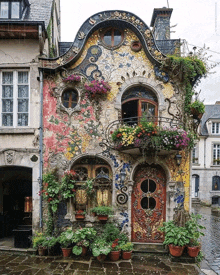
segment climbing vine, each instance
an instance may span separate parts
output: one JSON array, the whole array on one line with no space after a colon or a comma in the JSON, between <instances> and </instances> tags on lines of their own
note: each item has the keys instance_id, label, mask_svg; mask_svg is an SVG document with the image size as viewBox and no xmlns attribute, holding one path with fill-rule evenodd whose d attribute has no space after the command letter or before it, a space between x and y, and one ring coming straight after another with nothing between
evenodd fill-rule
<instances>
[{"instance_id":1,"label":"climbing vine","mask_svg":"<svg viewBox=\"0 0 220 275\"><path fill-rule=\"evenodd\" d=\"M169 70L171 72L171 76L175 78L177 76L182 83L185 91L185 93L184 110L186 114L190 114L190 106L193 94L194 94L193 90L193 86L198 82L201 77L205 77L207 74L207 67L205 62L200 59L195 55L191 55L186 57L182 57L171 55L173 56L168 56L162 64L163 69Z\"/></svg>"}]
</instances>

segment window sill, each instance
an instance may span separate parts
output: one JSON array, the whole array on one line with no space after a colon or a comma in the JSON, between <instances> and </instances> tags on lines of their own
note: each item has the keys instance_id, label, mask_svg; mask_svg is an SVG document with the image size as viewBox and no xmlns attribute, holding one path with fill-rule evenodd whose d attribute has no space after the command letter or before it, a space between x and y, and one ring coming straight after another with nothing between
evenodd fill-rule
<instances>
[{"instance_id":1,"label":"window sill","mask_svg":"<svg viewBox=\"0 0 220 275\"><path fill-rule=\"evenodd\" d=\"M196 163L192 163L192 166L200 166L200 164Z\"/></svg>"},{"instance_id":2,"label":"window sill","mask_svg":"<svg viewBox=\"0 0 220 275\"><path fill-rule=\"evenodd\" d=\"M1 128L0 131L0 135L11 134L34 134L35 130L34 128Z\"/></svg>"},{"instance_id":3,"label":"window sill","mask_svg":"<svg viewBox=\"0 0 220 275\"><path fill-rule=\"evenodd\" d=\"M220 167L220 164L216 165L212 164L212 165L209 166L211 167Z\"/></svg>"}]
</instances>

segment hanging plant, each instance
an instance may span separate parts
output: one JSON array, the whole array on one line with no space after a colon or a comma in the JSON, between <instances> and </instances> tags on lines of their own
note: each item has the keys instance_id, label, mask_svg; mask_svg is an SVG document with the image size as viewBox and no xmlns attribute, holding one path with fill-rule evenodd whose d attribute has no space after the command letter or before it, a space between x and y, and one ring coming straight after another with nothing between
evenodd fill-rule
<instances>
[{"instance_id":1,"label":"hanging plant","mask_svg":"<svg viewBox=\"0 0 220 275\"><path fill-rule=\"evenodd\" d=\"M70 83L77 82L81 81L81 76L73 74L69 76L68 77L63 79L63 83L64 82Z\"/></svg>"},{"instance_id":2,"label":"hanging plant","mask_svg":"<svg viewBox=\"0 0 220 275\"><path fill-rule=\"evenodd\" d=\"M172 55L166 58L162 63L162 67L167 70L171 72L172 77L178 77L179 79L182 83L184 87L185 91L185 96L184 109L185 113L191 114L190 113L190 106L193 94L194 94L193 90L192 90L194 85L198 82L201 77L205 77L207 74L209 69L207 65L204 61L199 58L199 56L193 55L185 57L181 57Z\"/></svg>"},{"instance_id":3,"label":"hanging plant","mask_svg":"<svg viewBox=\"0 0 220 275\"><path fill-rule=\"evenodd\" d=\"M44 187L42 191L41 191L39 195L42 195L44 200L45 199L48 203L49 207L54 213L58 210L57 209L59 202L59 183L56 176L54 171L51 171L43 175L43 185Z\"/></svg>"},{"instance_id":4,"label":"hanging plant","mask_svg":"<svg viewBox=\"0 0 220 275\"><path fill-rule=\"evenodd\" d=\"M87 92L89 97L94 98L98 96L106 96L109 91L111 90L111 86L106 82L102 81L104 80L98 81L99 80L94 80L89 83L85 83L84 87Z\"/></svg>"},{"instance_id":5,"label":"hanging plant","mask_svg":"<svg viewBox=\"0 0 220 275\"><path fill-rule=\"evenodd\" d=\"M66 170L64 173L63 178L62 176L61 182L60 191L62 199L66 200L66 199L74 197L76 191L74 187L75 182L76 172L72 170Z\"/></svg>"},{"instance_id":6,"label":"hanging plant","mask_svg":"<svg viewBox=\"0 0 220 275\"><path fill-rule=\"evenodd\" d=\"M96 194L93 184L94 183L94 179L86 179L88 180L84 183L83 183L82 187L86 192L87 196L91 199L95 199L94 198Z\"/></svg>"}]
</instances>

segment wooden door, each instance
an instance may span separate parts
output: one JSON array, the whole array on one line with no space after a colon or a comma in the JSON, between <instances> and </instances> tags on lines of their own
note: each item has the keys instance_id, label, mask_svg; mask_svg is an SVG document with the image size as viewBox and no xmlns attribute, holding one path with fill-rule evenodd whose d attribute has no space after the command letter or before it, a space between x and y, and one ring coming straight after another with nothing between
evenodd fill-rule
<instances>
[{"instance_id":1,"label":"wooden door","mask_svg":"<svg viewBox=\"0 0 220 275\"><path fill-rule=\"evenodd\" d=\"M142 242L150 243L163 242L164 236L162 232L158 231L158 228L162 225L165 220L166 196L166 179L165 174L163 170L160 166L150 166L146 165L141 167L137 172L134 179L135 183L132 195L132 204L131 208L132 224L132 242Z\"/></svg>"}]
</instances>

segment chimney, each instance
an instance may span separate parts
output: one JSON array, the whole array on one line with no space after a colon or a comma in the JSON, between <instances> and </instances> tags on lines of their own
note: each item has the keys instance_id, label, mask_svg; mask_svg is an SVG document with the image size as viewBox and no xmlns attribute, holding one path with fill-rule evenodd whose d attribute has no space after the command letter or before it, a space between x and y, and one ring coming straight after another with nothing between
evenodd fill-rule
<instances>
[{"instance_id":1,"label":"chimney","mask_svg":"<svg viewBox=\"0 0 220 275\"><path fill-rule=\"evenodd\" d=\"M151 25L149 25L153 28L152 31L156 40L169 40L170 38L170 19L173 9L172 9L164 7L162 8L158 8L154 9L151 21Z\"/></svg>"},{"instance_id":2,"label":"chimney","mask_svg":"<svg viewBox=\"0 0 220 275\"><path fill-rule=\"evenodd\" d=\"M220 101L216 101L215 104L216 105L220 105Z\"/></svg>"}]
</instances>

